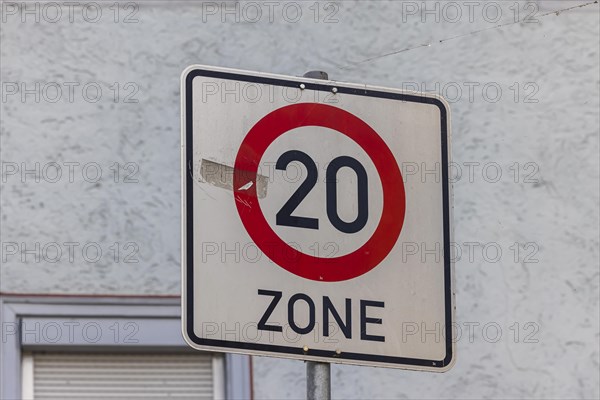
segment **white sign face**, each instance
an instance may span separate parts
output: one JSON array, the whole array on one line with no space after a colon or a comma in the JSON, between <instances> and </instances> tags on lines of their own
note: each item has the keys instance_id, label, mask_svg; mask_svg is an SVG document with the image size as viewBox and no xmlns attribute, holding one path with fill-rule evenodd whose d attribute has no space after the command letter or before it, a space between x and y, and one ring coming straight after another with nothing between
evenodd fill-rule
<instances>
[{"instance_id":1,"label":"white sign face","mask_svg":"<svg viewBox=\"0 0 600 400\"><path fill-rule=\"evenodd\" d=\"M439 97L368 86L194 65L182 74L182 208L183 332L188 343L196 349L285 357L298 359L446 372L453 364L454 347L452 338L453 306L452 265L450 255L451 229L451 196L448 176L449 156L449 108Z\"/></svg>"}]
</instances>

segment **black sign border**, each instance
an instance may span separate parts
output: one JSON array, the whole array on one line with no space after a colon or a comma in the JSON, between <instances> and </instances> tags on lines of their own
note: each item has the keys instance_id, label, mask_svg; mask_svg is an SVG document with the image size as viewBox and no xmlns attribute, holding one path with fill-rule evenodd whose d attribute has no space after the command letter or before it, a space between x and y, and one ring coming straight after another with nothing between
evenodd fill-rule
<instances>
[{"instance_id":1,"label":"black sign border","mask_svg":"<svg viewBox=\"0 0 600 400\"><path fill-rule=\"evenodd\" d=\"M185 300L186 324L183 328L189 339L195 344L200 346L228 348L241 353L245 350L267 352L274 356L285 354L297 356L314 356L326 358L335 363L345 360L352 362L369 362L420 367L431 369L444 369L452 363L453 356L452 329L453 304L452 281L452 266L450 256L451 229L450 224L450 196L448 171L449 167L448 154L448 110L443 102L437 98L351 87L346 87L342 84L319 84L307 81L299 81L213 70L194 68L185 74L185 110L184 133L185 143L185 167L193 165L193 79L199 76L277 86L298 88L300 83L304 83L306 89L331 93L332 86L337 88L337 93L390 99L405 102L412 102L436 105L440 109L442 177L443 205L444 261L445 311L445 333L446 355L443 360L434 360L345 352L338 354L329 350L310 349L306 351L300 346L296 347L200 338L194 333L194 302L193 291L194 285L193 206L193 175L185 172L186 203L185 212L186 222L186 264L185 269L186 275Z\"/></svg>"}]
</instances>

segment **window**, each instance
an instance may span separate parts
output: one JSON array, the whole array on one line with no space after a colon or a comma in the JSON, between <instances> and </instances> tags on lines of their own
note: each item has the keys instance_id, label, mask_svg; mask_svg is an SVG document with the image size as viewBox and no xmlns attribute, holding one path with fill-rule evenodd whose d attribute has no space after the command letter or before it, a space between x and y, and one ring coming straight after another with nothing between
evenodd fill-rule
<instances>
[{"instance_id":1,"label":"window","mask_svg":"<svg viewBox=\"0 0 600 400\"><path fill-rule=\"evenodd\" d=\"M244 399L251 398L250 371L250 358L245 356L194 351L188 347L181 336L179 298L98 298L47 296L40 297L6 296L0 298L0 320L2 324L2 340L0 344L0 398L48 399L57 398L164 398L169 396L186 398L215 399L227 398Z\"/></svg>"}]
</instances>

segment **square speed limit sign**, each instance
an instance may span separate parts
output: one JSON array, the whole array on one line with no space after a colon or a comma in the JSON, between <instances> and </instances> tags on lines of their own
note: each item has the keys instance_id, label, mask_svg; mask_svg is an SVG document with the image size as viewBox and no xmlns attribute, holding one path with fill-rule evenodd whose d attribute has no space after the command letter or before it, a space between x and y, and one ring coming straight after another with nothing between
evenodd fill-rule
<instances>
[{"instance_id":1,"label":"square speed limit sign","mask_svg":"<svg viewBox=\"0 0 600 400\"><path fill-rule=\"evenodd\" d=\"M199 349L331 362L446 372L454 362L452 265L450 254L451 230L451 197L448 173L450 154L448 105L439 97L363 85L192 65L182 74L182 206L183 334L190 346Z\"/></svg>"}]
</instances>

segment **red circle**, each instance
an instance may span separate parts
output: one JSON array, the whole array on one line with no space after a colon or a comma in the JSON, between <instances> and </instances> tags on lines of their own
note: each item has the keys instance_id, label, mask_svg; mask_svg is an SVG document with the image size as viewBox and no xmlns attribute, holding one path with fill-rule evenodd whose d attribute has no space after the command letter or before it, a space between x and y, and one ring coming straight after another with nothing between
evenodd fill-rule
<instances>
[{"instance_id":1,"label":"red circle","mask_svg":"<svg viewBox=\"0 0 600 400\"><path fill-rule=\"evenodd\" d=\"M354 115L339 108L328 105L315 103L301 103L282 107L266 115L254 125L243 140L236 157L234 169L234 196L237 209L243 224L252 239L265 255L281 267L294 274L310 280L334 282L355 278L371 270L385 258L397 241L403 224L405 212L405 194L403 180L397 163L391 151L378 134L366 123ZM268 146L277 138L290 130L304 126L316 126L328 128L338 131L353 140L369 155L375 166L380 177L383 189L383 208L380 222L369 240L354 252L336 258L324 258L312 256L301 252L288 245L274 232L263 215L256 193L256 178L260 161ZM239 190L243 187L248 187L249 181L253 183L248 189Z\"/></svg>"}]
</instances>

